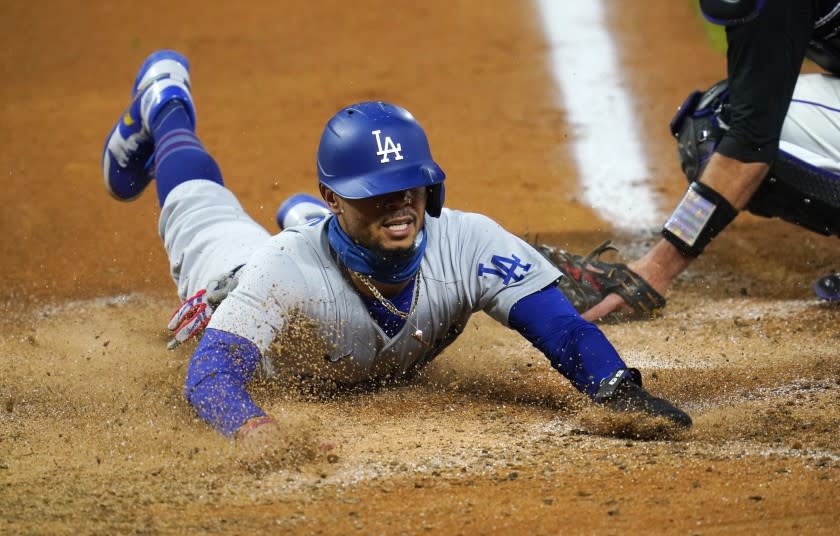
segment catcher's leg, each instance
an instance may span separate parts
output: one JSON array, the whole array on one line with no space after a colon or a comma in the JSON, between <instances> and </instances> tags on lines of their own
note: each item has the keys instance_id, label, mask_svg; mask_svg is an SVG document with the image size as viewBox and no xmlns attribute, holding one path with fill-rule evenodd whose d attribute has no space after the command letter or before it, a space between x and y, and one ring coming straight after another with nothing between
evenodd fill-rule
<instances>
[{"instance_id":1,"label":"catcher's leg","mask_svg":"<svg viewBox=\"0 0 840 536\"><path fill-rule=\"evenodd\" d=\"M779 155L770 170L767 177L748 205L748 210L761 216L776 217L826 235L840 235L840 146L836 134L840 129L840 78L817 74L808 74L799 77L792 101L782 129Z\"/></svg>"},{"instance_id":2,"label":"catcher's leg","mask_svg":"<svg viewBox=\"0 0 840 536\"><path fill-rule=\"evenodd\" d=\"M792 101L782 129L779 154L762 183L745 208L756 215L767 217L777 217L823 234L840 235L840 166L840 147L836 134L840 128L840 78L818 74L806 74L799 77ZM702 93L694 92L680 108L671 123L671 129L677 140L681 166L690 183L698 179L728 127L728 97L727 82L723 80Z\"/></svg>"},{"instance_id":3,"label":"catcher's leg","mask_svg":"<svg viewBox=\"0 0 840 536\"><path fill-rule=\"evenodd\" d=\"M799 77L788 112L785 118L780 139L780 147L786 151L818 168L840 174L840 144L837 140L837 133L840 129L840 77L818 74L804 74ZM799 154L798 149L804 150L805 154Z\"/></svg>"}]
</instances>

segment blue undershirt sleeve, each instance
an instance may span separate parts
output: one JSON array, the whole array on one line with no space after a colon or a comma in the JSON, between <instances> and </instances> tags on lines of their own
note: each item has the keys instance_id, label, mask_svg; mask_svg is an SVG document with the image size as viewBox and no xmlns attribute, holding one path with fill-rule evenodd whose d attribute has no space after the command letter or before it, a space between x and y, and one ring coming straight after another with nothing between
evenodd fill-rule
<instances>
[{"instance_id":1,"label":"blue undershirt sleeve","mask_svg":"<svg viewBox=\"0 0 840 536\"><path fill-rule=\"evenodd\" d=\"M575 388L591 397L597 391L600 381L626 365L603 333L593 324L583 319L559 289L553 285L519 300L511 309L509 315L509 326L521 334L546 355L552 366L571 382Z\"/></svg>"},{"instance_id":2,"label":"blue undershirt sleeve","mask_svg":"<svg viewBox=\"0 0 840 536\"><path fill-rule=\"evenodd\" d=\"M185 396L201 418L222 434L229 437L250 418L266 415L251 399L246 390L246 386L253 376L260 358L260 353L257 347L249 340L225 331L207 328L190 361L185 384Z\"/></svg>"}]
</instances>

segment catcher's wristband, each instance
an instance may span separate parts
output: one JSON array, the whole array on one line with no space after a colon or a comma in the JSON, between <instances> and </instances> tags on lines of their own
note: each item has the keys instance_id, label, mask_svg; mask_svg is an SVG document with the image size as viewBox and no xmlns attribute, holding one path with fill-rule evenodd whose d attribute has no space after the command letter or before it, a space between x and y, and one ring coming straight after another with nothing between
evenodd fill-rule
<instances>
[{"instance_id":1,"label":"catcher's wristband","mask_svg":"<svg viewBox=\"0 0 840 536\"><path fill-rule=\"evenodd\" d=\"M662 230L662 236L684 254L694 257L698 257L715 236L735 219L738 212L725 198L712 188L702 182L692 182L686 193L665 224Z\"/></svg>"}]
</instances>

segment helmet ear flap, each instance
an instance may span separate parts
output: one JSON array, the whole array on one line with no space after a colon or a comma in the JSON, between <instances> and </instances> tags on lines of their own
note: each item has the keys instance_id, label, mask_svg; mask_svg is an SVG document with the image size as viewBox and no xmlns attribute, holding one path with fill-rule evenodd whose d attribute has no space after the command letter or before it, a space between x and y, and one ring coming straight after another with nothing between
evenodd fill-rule
<instances>
[{"instance_id":1,"label":"helmet ear flap","mask_svg":"<svg viewBox=\"0 0 840 536\"><path fill-rule=\"evenodd\" d=\"M441 183L427 188L427 199L426 212L433 217L439 217L441 213L445 193L445 189L443 183Z\"/></svg>"},{"instance_id":2,"label":"helmet ear flap","mask_svg":"<svg viewBox=\"0 0 840 536\"><path fill-rule=\"evenodd\" d=\"M435 169L423 166L422 171L428 182L435 183L427 188L427 197L426 212L433 217L439 217L444 203L445 191L443 180Z\"/></svg>"}]
</instances>

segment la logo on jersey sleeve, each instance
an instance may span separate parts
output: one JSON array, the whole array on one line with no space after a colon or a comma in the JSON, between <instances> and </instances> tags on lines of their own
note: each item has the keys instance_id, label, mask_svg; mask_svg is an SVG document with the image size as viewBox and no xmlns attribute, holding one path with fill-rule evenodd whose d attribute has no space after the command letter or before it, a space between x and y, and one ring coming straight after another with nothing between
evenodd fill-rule
<instances>
[{"instance_id":1,"label":"la logo on jersey sleeve","mask_svg":"<svg viewBox=\"0 0 840 536\"><path fill-rule=\"evenodd\" d=\"M370 133L375 137L378 149L376 154L382 157L380 163L386 163L390 162L389 155L394 154L394 160L397 161L404 159L401 153L402 150L401 143L395 143L390 136L385 136L384 145L381 136L381 130L375 130Z\"/></svg>"},{"instance_id":2,"label":"la logo on jersey sleeve","mask_svg":"<svg viewBox=\"0 0 840 536\"><path fill-rule=\"evenodd\" d=\"M487 266L483 263L479 263L477 275L480 277L488 276L496 276L502 279L503 285L508 285L511 281L518 282L524 279L525 275L531 268L533 264L523 264L521 259L514 254L509 257L497 255L493 255L490 263L493 267Z\"/></svg>"}]
</instances>

